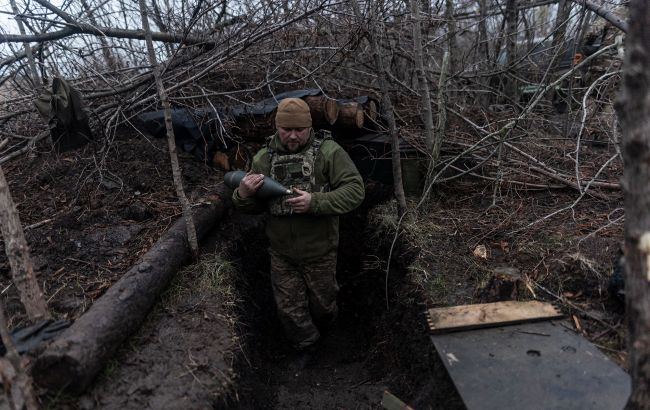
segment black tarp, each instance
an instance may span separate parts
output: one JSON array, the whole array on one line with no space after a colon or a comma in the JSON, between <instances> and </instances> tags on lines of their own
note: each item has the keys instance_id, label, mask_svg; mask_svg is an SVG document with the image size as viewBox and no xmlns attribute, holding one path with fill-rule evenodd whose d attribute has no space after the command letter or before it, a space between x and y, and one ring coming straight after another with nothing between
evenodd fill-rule
<instances>
[{"instance_id":1,"label":"black tarp","mask_svg":"<svg viewBox=\"0 0 650 410\"><path fill-rule=\"evenodd\" d=\"M281 100L287 98L303 98L309 96L321 95L322 91L318 89L305 89L281 93L253 104L243 104L227 107L214 109L205 107L197 109L181 108L172 108L172 123L177 145L187 152L193 153L198 160L211 164L215 151L226 151L236 144L235 140L224 131L224 124L230 124L258 117L265 117L271 115ZM140 128L148 134L158 138L163 138L166 134L163 110L140 114L137 118Z\"/></svg>"},{"instance_id":2,"label":"black tarp","mask_svg":"<svg viewBox=\"0 0 650 410\"><path fill-rule=\"evenodd\" d=\"M47 319L32 325L21 327L12 331L10 335L17 351L21 354L36 350L47 342L55 337L68 327L70 326L71 322L67 320L57 320ZM6 350L3 342L0 340L0 356L5 356Z\"/></svg>"}]
</instances>

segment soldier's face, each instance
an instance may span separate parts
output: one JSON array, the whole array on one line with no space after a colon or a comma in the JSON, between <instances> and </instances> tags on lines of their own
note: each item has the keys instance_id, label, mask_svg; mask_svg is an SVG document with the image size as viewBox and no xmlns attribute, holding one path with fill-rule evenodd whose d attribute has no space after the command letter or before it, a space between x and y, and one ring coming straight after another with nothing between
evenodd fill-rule
<instances>
[{"instance_id":1,"label":"soldier's face","mask_svg":"<svg viewBox=\"0 0 650 410\"><path fill-rule=\"evenodd\" d=\"M278 132L281 143L286 147L288 151L292 153L296 152L306 144L309 139L311 127L303 128L288 128L278 127Z\"/></svg>"}]
</instances>

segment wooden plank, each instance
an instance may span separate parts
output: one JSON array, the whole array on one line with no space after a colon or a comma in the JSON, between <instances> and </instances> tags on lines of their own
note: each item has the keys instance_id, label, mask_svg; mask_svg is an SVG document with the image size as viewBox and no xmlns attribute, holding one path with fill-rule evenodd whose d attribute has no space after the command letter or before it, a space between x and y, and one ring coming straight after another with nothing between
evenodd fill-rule
<instances>
[{"instance_id":1,"label":"wooden plank","mask_svg":"<svg viewBox=\"0 0 650 410\"><path fill-rule=\"evenodd\" d=\"M409 406L388 391L384 391L383 396L381 403L382 407L387 410L413 410L413 408Z\"/></svg>"},{"instance_id":2,"label":"wooden plank","mask_svg":"<svg viewBox=\"0 0 650 410\"><path fill-rule=\"evenodd\" d=\"M428 323L432 333L442 333L454 331L498 326L558 318L564 316L554 306L548 303L537 301L506 301L493 303L456 306L450 307L429 309L427 313Z\"/></svg>"}]
</instances>

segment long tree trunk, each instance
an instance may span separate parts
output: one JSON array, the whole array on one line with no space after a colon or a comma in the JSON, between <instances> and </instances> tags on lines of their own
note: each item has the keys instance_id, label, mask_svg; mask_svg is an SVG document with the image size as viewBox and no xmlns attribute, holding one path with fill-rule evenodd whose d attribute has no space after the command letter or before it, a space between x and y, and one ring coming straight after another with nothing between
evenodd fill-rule
<instances>
[{"instance_id":1,"label":"long tree trunk","mask_svg":"<svg viewBox=\"0 0 650 410\"><path fill-rule=\"evenodd\" d=\"M173 127L172 123L171 108L165 88L162 79L161 66L158 65L153 45L152 37L148 19L146 6L143 0L139 0L139 4L143 28L145 32L148 55L150 63L154 68L154 76L158 91L164 111L166 130L172 169L173 180L182 209L184 216L188 222L186 225L187 231L187 238L189 242L190 248L194 257L198 257L198 244L195 227L192 218L191 208L184 191L180 166L178 160Z\"/></svg>"},{"instance_id":2,"label":"long tree trunk","mask_svg":"<svg viewBox=\"0 0 650 410\"><path fill-rule=\"evenodd\" d=\"M401 157L399 143L399 137L392 104L388 88L389 80L389 74L383 57L381 54L381 49L378 37L380 32L379 13L373 13L373 18L370 19L369 35L371 44L374 61L378 71L378 77L382 98L382 104L384 108L391 138L392 165L394 192L397 200L398 217L401 217L406 211L406 205L401 166Z\"/></svg>"},{"instance_id":3,"label":"long tree trunk","mask_svg":"<svg viewBox=\"0 0 650 410\"><path fill-rule=\"evenodd\" d=\"M429 152L431 156L427 171L423 193L424 199L431 193L431 187L434 182L434 170L438 160L446 128L446 81L449 62L449 52L444 52L443 57L438 84L437 103L438 103L437 122L432 146Z\"/></svg>"},{"instance_id":4,"label":"long tree trunk","mask_svg":"<svg viewBox=\"0 0 650 410\"><path fill-rule=\"evenodd\" d=\"M565 46L566 31L571 9L571 5L569 0L559 0L557 15L554 27L552 46L555 55L552 72L555 72L563 54Z\"/></svg>"},{"instance_id":5,"label":"long tree trunk","mask_svg":"<svg viewBox=\"0 0 650 410\"><path fill-rule=\"evenodd\" d=\"M522 10L521 15L521 19L524 26L524 31L526 39L526 45L527 49L532 48L534 42L535 34L535 27L534 23L529 22L529 20L525 10Z\"/></svg>"},{"instance_id":6,"label":"long tree trunk","mask_svg":"<svg viewBox=\"0 0 650 410\"><path fill-rule=\"evenodd\" d=\"M101 45L102 49L102 54L108 69L113 70L119 69L118 61L115 58L112 51L107 39L103 36L97 36L98 39ZM88 17L89 21L95 26L99 26L95 17L92 9L86 0L81 0L81 4L84 11Z\"/></svg>"},{"instance_id":7,"label":"long tree trunk","mask_svg":"<svg viewBox=\"0 0 650 410\"><path fill-rule=\"evenodd\" d=\"M419 91L421 95L423 110L422 114L425 127L425 140L427 151L431 156L429 161L426 181L424 190L425 194L431 191L428 189L429 183L429 178L432 174L437 162L438 154L434 149L435 144L434 140L433 119L430 92L424 64L424 52L422 46L420 16L419 3L416 1L411 1L411 14L413 22L413 35L417 77L419 82ZM445 109L444 102L439 101L439 108ZM444 62L441 72L445 72ZM446 51L445 57L449 54Z\"/></svg>"},{"instance_id":8,"label":"long tree trunk","mask_svg":"<svg viewBox=\"0 0 650 410\"><path fill-rule=\"evenodd\" d=\"M625 165L623 183L625 198L625 211L626 293L626 308L629 331L628 337L629 367L632 380L632 393L627 405L628 409L650 409L650 72L647 68L650 64L650 3L645 0L631 0L630 5L630 15L628 36L626 40L625 70L621 103L618 110L623 130L622 151Z\"/></svg>"},{"instance_id":9,"label":"long tree trunk","mask_svg":"<svg viewBox=\"0 0 650 410\"><path fill-rule=\"evenodd\" d=\"M406 213L406 202L402 179L400 150L399 145L399 137L395 119L394 112L388 89L388 83L389 73L385 65L383 58L378 37L380 33L379 27L380 25L378 14L373 8L381 9L382 3L370 3L371 10L371 14L366 27L365 27L370 45L371 51L378 74L377 78L379 83L382 100L382 104L391 137L392 165L394 192L397 201L398 215L400 217ZM351 4L358 22L363 25L364 19L357 0L351 0Z\"/></svg>"},{"instance_id":10,"label":"long tree trunk","mask_svg":"<svg viewBox=\"0 0 650 410\"><path fill-rule=\"evenodd\" d=\"M17 210L12 198L1 165L0 168L0 227L5 244L6 252L11 269L14 283L19 292L22 303L30 320L35 321L41 319L46 319L50 317L44 297L36 278L28 247Z\"/></svg>"},{"instance_id":11,"label":"long tree trunk","mask_svg":"<svg viewBox=\"0 0 650 410\"><path fill-rule=\"evenodd\" d=\"M34 87L37 89L41 88L43 84L39 77L34 58L31 47L29 43L25 42L23 44L26 55L28 61L30 76ZM16 21L21 35L26 35L23 22L21 17L18 17L22 14L19 11L15 0L10 0L12 10L16 17Z\"/></svg>"},{"instance_id":12,"label":"long tree trunk","mask_svg":"<svg viewBox=\"0 0 650 410\"><path fill-rule=\"evenodd\" d=\"M447 51L449 54L449 70L451 73L455 73L458 67L458 62L461 61L459 53L460 49L457 47L456 36L456 23L454 17L454 4L453 0L445 0L445 16L447 27Z\"/></svg>"},{"instance_id":13,"label":"long tree trunk","mask_svg":"<svg viewBox=\"0 0 650 410\"><path fill-rule=\"evenodd\" d=\"M151 0L153 13L152 17L154 21L158 27L160 32L169 32L169 30L163 19L161 11L159 6L157 0ZM167 52L167 56L172 56L173 50L171 44L165 43L165 47Z\"/></svg>"},{"instance_id":14,"label":"long tree trunk","mask_svg":"<svg viewBox=\"0 0 650 410\"><path fill-rule=\"evenodd\" d=\"M443 55L441 70L438 82L438 87L437 102L438 106L437 115L437 121L433 144L431 148L432 161L437 161L438 157L439 157L442 144L446 131L447 115L446 109L447 99L447 89L446 84L447 74L449 70L450 58L449 53L445 52Z\"/></svg>"},{"instance_id":15,"label":"long tree trunk","mask_svg":"<svg viewBox=\"0 0 650 410\"><path fill-rule=\"evenodd\" d=\"M424 65L424 53L422 45L419 1L411 1L411 13L413 24L413 36L417 76L419 83L419 91L421 95L423 110L423 119L425 127L425 139L427 150L430 153L433 147L433 120L429 86Z\"/></svg>"},{"instance_id":16,"label":"long tree trunk","mask_svg":"<svg viewBox=\"0 0 650 410\"><path fill-rule=\"evenodd\" d=\"M35 381L40 385L57 391L64 388L70 391L80 393L89 386L111 356L126 339L138 329L164 290L181 267L190 260L191 253L187 244L187 221L183 218L176 222L154 245L147 253L97 300L93 303L91 307L53 342L38 358L34 364L33 373ZM226 202L216 201L212 204L195 209L194 218L200 237L204 237L222 216L226 209Z\"/></svg>"},{"instance_id":17,"label":"long tree trunk","mask_svg":"<svg viewBox=\"0 0 650 410\"><path fill-rule=\"evenodd\" d=\"M479 59L484 59L483 67L487 67L487 64L490 60L489 43L487 31L487 0L478 0L479 11L480 19L478 23L479 40L478 43L478 51Z\"/></svg>"},{"instance_id":18,"label":"long tree trunk","mask_svg":"<svg viewBox=\"0 0 650 410\"><path fill-rule=\"evenodd\" d=\"M489 68L490 56L489 47L489 43L487 31L487 0L478 0L480 19L478 23L478 31L479 35L478 39L477 58L480 63L479 65L480 71L486 72ZM489 105L491 94L486 93L478 94L481 105L485 106ZM489 77L481 77L479 81L486 87L482 87L487 90L489 83Z\"/></svg>"},{"instance_id":19,"label":"long tree trunk","mask_svg":"<svg viewBox=\"0 0 650 410\"><path fill-rule=\"evenodd\" d=\"M517 82L515 78L516 73L515 68L513 65L516 60L516 46L518 21L517 0L507 0L505 13L505 30L506 52L507 60L506 64L508 76L506 86L506 95L510 101L508 102L513 103L517 101Z\"/></svg>"},{"instance_id":20,"label":"long tree trunk","mask_svg":"<svg viewBox=\"0 0 650 410\"><path fill-rule=\"evenodd\" d=\"M34 393L32 380L24 366L9 332L4 308L0 305L0 337L6 349L5 357L0 359L0 370L2 381L11 410L38 410L38 403Z\"/></svg>"}]
</instances>

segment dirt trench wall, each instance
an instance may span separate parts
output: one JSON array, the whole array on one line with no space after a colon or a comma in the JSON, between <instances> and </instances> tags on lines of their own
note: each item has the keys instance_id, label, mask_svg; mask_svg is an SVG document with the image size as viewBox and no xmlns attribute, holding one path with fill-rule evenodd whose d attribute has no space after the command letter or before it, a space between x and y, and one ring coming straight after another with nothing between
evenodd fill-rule
<instances>
[{"instance_id":1,"label":"dirt trench wall","mask_svg":"<svg viewBox=\"0 0 650 410\"><path fill-rule=\"evenodd\" d=\"M368 199L360 209L341 218L341 231L337 275L340 287L339 300L340 313L337 325L325 335L306 367L296 369L296 355L285 336L277 318L270 286L268 254L258 251L268 246L262 232L252 232L239 246L237 263L243 280L239 289L242 303L240 332L243 350L234 367L238 377L233 389L220 404L219 408L260 409L300 408L378 408L384 390L389 390L416 408L463 408L427 336L423 314L425 307L416 287L410 282L407 268L414 253L406 247L398 246L394 251L393 263L388 280L389 309L386 308L386 278L384 268L392 237L385 232L377 232L375 226L368 226L368 214L382 195L369 191Z\"/></svg>"},{"instance_id":2,"label":"dirt trench wall","mask_svg":"<svg viewBox=\"0 0 650 410\"><path fill-rule=\"evenodd\" d=\"M67 329L36 359L32 373L36 382L41 385L53 390L66 389L78 393L83 392L90 384L105 365L107 361L124 341L138 329L158 299L161 292L165 289L176 273L190 259L190 253L184 219L180 219L143 257L137 265L133 267L90 307L91 308ZM193 215L197 231L197 237L201 240L224 213L225 205L221 200L196 209Z\"/></svg>"},{"instance_id":3,"label":"dirt trench wall","mask_svg":"<svg viewBox=\"0 0 650 410\"><path fill-rule=\"evenodd\" d=\"M206 409L215 407L231 389L236 376L233 367L241 345L235 331L236 319L233 315L233 305L237 302L231 288L238 278L227 258L242 231L261 231L261 218L241 218L236 215L224 218L216 229L210 233L203 243L199 261L181 270L163 293L142 327L121 347L86 394L78 398L56 395L44 398L44 407L62 409L164 409Z\"/></svg>"}]
</instances>

